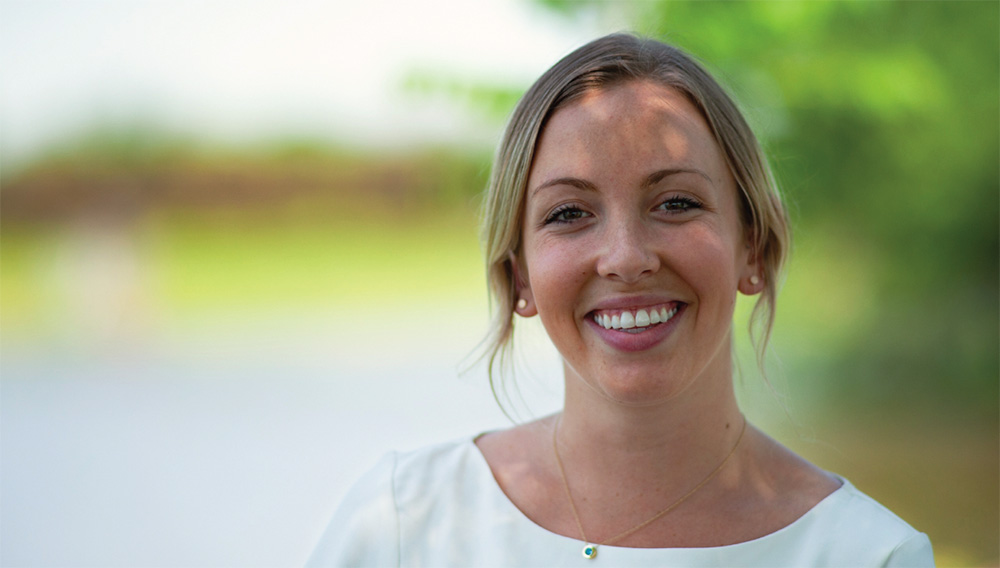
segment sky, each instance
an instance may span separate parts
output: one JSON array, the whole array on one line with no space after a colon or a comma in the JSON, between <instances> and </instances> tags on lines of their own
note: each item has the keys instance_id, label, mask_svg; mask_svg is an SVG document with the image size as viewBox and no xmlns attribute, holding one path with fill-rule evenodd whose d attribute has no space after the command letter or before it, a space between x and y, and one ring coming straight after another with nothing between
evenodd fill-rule
<instances>
[{"instance_id":1,"label":"sky","mask_svg":"<svg viewBox=\"0 0 1000 568\"><path fill-rule=\"evenodd\" d=\"M614 26L594 17L569 22L523 0L368 0L364 1L252 0L1 0L0 5L0 151L6 161L22 159L50 145L96 125L152 123L178 133L236 142L278 135L324 137L365 144L403 144L417 140L460 140L484 135L455 104L405 94L401 85L409 73L428 70L478 81L525 87L563 54Z\"/></svg>"}]
</instances>

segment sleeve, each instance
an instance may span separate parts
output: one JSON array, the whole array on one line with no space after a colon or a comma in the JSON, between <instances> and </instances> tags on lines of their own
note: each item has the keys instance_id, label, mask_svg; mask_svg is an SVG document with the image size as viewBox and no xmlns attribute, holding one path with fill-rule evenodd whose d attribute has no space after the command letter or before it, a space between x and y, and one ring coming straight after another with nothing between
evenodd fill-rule
<instances>
[{"instance_id":1,"label":"sleeve","mask_svg":"<svg viewBox=\"0 0 1000 568\"><path fill-rule=\"evenodd\" d=\"M394 492L394 476L396 464L396 453L390 453L383 458L351 488L341 503L307 563L307 568L330 567L382 567L399 565L399 521Z\"/></svg>"},{"instance_id":2,"label":"sleeve","mask_svg":"<svg viewBox=\"0 0 1000 568\"><path fill-rule=\"evenodd\" d=\"M935 566L935 564L931 542L925 533L917 533L900 543L893 551L888 558L884 566L896 568L906 568L915 567L922 568Z\"/></svg>"}]
</instances>

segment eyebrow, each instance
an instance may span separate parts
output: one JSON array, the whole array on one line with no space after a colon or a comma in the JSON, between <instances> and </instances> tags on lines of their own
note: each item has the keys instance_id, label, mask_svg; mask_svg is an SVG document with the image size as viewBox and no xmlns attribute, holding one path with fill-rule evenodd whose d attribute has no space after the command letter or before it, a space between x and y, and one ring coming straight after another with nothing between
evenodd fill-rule
<instances>
[{"instance_id":1,"label":"eyebrow","mask_svg":"<svg viewBox=\"0 0 1000 568\"><path fill-rule=\"evenodd\" d=\"M683 174L693 174L701 176L710 182L714 182L706 173L699 169L695 168L669 168L656 171L651 174L642 182L641 187L648 188L671 176ZM566 185L587 191L597 191L597 187L591 182L584 179L572 177L560 177L545 181L531 190L530 194L533 195L543 189L553 186L562 185Z\"/></svg>"},{"instance_id":2,"label":"eyebrow","mask_svg":"<svg viewBox=\"0 0 1000 568\"><path fill-rule=\"evenodd\" d=\"M560 177L545 181L531 190L530 194L533 195L543 189L554 186L561 185L566 185L587 191L596 191L597 187L592 183L583 179L572 177Z\"/></svg>"},{"instance_id":3,"label":"eyebrow","mask_svg":"<svg viewBox=\"0 0 1000 568\"><path fill-rule=\"evenodd\" d=\"M671 176L683 174L693 174L698 175L710 182L714 183L712 179L702 170L695 168L671 168L657 171L649 175L642 184L642 188L648 188L658 183L664 179Z\"/></svg>"}]
</instances>

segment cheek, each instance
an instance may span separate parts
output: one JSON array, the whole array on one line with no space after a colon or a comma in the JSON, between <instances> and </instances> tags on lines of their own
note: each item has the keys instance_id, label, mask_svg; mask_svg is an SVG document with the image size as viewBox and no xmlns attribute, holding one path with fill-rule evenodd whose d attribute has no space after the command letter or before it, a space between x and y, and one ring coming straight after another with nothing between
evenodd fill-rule
<instances>
[{"instance_id":1,"label":"cheek","mask_svg":"<svg viewBox=\"0 0 1000 568\"><path fill-rule=\"evenodd\" d=\"M562 303L573 299L574 291L579 289L586 277L587 272L583 268L581 263L574 260L573 256L553 254L539 256L535 268L530 277L530 284L537 301L542 301L548 303Z\"/></svg>"},{"instance_id":2,"label":"cheek","mask_svg":"<svg viewBox=\"0 0 1000 568\"><path fill-rule=\"evenodd\" d=\"M543 311L554 306L572 303L577 296L575 292L584 284L589 273L587 266L588 260L575 242L554 243L532 242L530 252L526 252L526 260L529 276L529 283L537 306Z\"/></svg>"},{"instance_id":3,"label":"cheek","mask_svg":"<svg viewBox=\"0 0 1000 568\"><path fill-rule=\"evenodd\" d=\"M698 227L686 232L683 236L674 236L668 253L673 259L672 263L686 280L698 289L716 293L723 292L732 294L734 303L737 288L740 258L731 239L727 235L711 230L707 227Z\"/></svg>"}]
</instances>

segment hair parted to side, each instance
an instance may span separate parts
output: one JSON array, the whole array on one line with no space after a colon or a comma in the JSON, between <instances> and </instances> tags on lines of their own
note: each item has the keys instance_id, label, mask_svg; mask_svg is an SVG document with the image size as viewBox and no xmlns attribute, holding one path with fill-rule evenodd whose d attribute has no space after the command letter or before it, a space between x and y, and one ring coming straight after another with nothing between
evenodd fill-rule
<instances>
[{"instance_id":1,"label":"hair parted to side","mask_svg":"<svg viewBox=\"0 0 1000 568\"><path fill-rule=\"evenodd\" d=\"M509 362L514 324L513 320L517 291L511 257L519 253L526 186L540 133L554 112L591 92L634 80L652 81L684 94L703 115L721 149L739 190L742 218L754 258L761 264L764 288L752 312L750 331L761 367L774 320L777 283L790 243L788 220L777 185L761 147L737 106L715 79L689 55L677 48L658 41L625 34L613 34L592 41L567 55L542 75L528 90L514 109L496 153L482 211L482 237L487 266L487 277L494 309L489 335L484 341L491 385L498 400L496 377L500 377ZM763 333L761 338L754 332L757 325Z\"/></svg>"}]
</instances>

